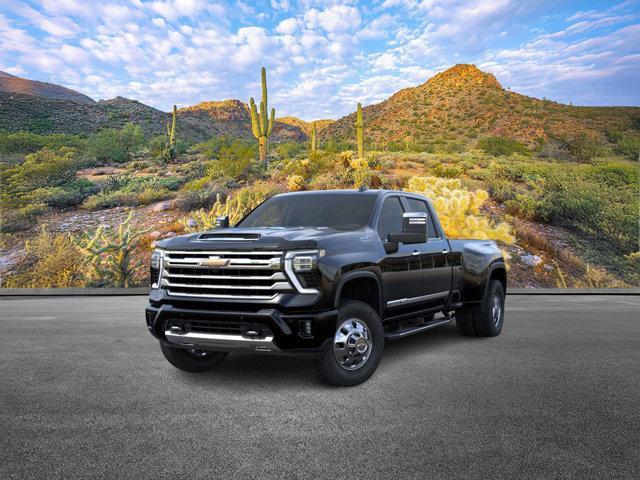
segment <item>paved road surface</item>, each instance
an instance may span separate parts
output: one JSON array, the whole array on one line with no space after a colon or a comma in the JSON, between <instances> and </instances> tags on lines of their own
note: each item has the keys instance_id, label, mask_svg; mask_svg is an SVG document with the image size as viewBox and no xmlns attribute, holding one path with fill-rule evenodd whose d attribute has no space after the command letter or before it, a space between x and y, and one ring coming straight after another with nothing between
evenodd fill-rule
<instances>
[{"instance_id":1,"label":"paved road surface","mask_svg":"<svg viewBox=\"0 0 640 480\"><path fill-rule=\"evenodd\" d=\"M349 389L328 388L317 383L312 363L308 360L244 355L230 356L219 370L203 375L181 373L166 362L143 324L144 297L129 297L8 299L0 301L0 473L3 478L220 478L450 478L471 479L570 478L575 479L638 478L640 456L640 297L624 296L509 296L503 335L490 340L459 337L453 325L388 345L378 372L364 385Z\"/></svg>"}]
</instances>

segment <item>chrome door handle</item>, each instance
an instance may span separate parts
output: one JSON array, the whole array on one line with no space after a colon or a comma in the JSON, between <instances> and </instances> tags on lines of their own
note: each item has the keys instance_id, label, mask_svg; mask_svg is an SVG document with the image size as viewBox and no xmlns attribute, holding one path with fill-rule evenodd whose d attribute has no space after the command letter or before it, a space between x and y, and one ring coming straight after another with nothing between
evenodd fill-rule
<instances>
[{"instance_id":1,"label":"chrome door handle","mask_svg":"<svg viewBox=\"0 0 640 480\"><path fill-rule=\"evenodd\" d=\"M412 256L417 256L421 254L421 251L415 250L412 252Z\"/></svg>"},{"instance_id":2,"label":"chrome door handle","mask_svg":"<svg viewBox=\"0 0 640 480\"><path fill-rule=\"evenodd\" d=\"M442 254L446 255L450 253L450 250L446 249L443 249L442 252Z\"/></svg>"}]
</instances>

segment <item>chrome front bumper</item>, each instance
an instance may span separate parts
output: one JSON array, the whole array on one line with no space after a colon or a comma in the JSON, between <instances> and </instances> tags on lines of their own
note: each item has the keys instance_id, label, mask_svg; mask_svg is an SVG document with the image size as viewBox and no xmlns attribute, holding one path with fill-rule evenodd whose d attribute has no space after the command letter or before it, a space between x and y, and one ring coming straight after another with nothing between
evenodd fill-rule
<instances>
[{"instance_id":1,"label":"chrome front bumper","mask_svg":"<svg viewBox=\"0 0 640 480\"><path fill-rule=\"evenodd\" d=\"M205 350L228 351L274 352L281 350L273 343L274 335L269 335L262 338L249 338L241 335L215 334L196 332L179 333L169 329L164 332L167 341L180 347L193 348Z\"/></svg>"}]
</instances>

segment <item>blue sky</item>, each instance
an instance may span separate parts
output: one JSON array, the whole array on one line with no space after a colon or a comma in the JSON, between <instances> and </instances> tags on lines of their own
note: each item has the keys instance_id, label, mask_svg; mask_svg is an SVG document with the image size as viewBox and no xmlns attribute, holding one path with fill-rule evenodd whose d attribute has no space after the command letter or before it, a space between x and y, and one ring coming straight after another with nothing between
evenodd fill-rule
<instances>
[{"instance_id":1,"label":"blue sky","mask_svg":"<svg viewBox=\"0 0 640 480\"><path fill-rule=\"evenodd\" d=\"M452 0L374 0L369 2L309 0L220 1L182 0L149 1L127 0L93 2L85 0L0 0L0 70L29 78L61 84L98 99L125 96L167 111L174 102L182 107L203 101L236 98L243 100L259 95L259 67L267 66L271 107L275 107L278 115L295 115L304 119L335 118L353 111L356 102L377 103L403 87L418 85L436 73L458 63L473 63L495 75L504 87L525 94L580 105L640 105L640 6L638 1Z\"/></svg>"}]
</instances>

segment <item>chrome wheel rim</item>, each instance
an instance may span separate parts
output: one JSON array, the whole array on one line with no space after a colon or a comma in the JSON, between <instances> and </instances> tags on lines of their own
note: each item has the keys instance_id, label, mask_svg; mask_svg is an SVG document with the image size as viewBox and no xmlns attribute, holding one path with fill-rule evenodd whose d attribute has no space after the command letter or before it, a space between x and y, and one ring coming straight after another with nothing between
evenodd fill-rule
<instances>
[{"instance_id":1,"label":"chrome wheel rim","mask_svg":"<svg viewBox=\"0 0 640 480\"><path fill-rule=\"evenodd\" d=\"M502 310L502 302L500 297L497 293L493 296L492 309L492 318L494 326L498 326L501 320Z\"/></svg>"},{"instance_id":2,"label":"chrome wheel rim","mask_svg":"<svg viewBox=\"0 0 640 480\"><path fill-rule=\"evenodd\" d=\"M351 371L361 368L367 361L370 355L372 344L368 326L363 320L353 318L345 321L337 328L334 338L334 356L341 368Z\"/></svg>"}]
</instances>

